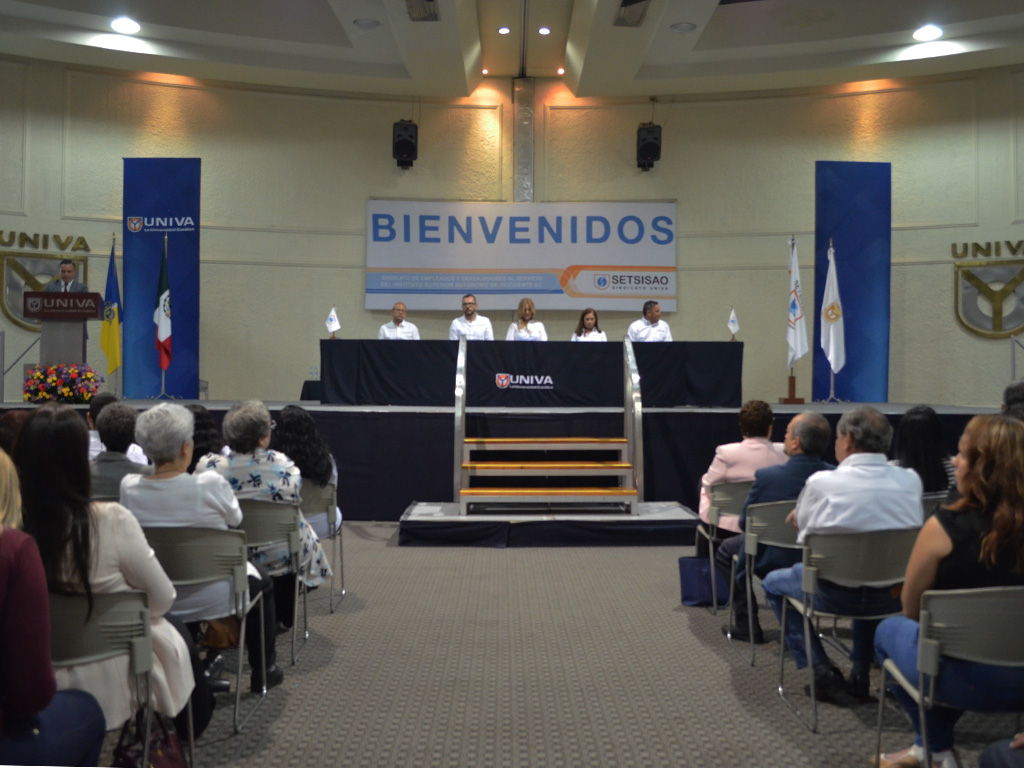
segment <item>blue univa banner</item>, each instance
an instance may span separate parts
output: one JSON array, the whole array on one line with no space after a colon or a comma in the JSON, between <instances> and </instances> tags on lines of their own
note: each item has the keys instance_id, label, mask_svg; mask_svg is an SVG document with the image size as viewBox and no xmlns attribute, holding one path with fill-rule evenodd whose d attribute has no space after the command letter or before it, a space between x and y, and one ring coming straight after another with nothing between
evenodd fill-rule
<instances>
[{"instance_id":1,"label":"blue univa banner","mask_svg":"<svg viewBox=\"0 0 1024 768\"><path fill-rule=\"evenodd\" d=\"M124 397L136 399L159 397L162 392L170 397L192 399L198 398L199 314L199 238L201 162L199 158L125 158L123 189L124 296L123 365ZM171 305L171 358L163 383L156 342L157 325L154 320L165 240Z\"/></svg>"},{"instance_id":2,"label":"blue univa banner","mask_svg":"<svg viewBox=\"0 0 1024 768\"><path fill-rule=\"evenodd\" d=\"M822 303L828 270L828 249L833 245L844 332L846 363L835 376L835 397L845 402L888 402L891 260L891 165L886 163L818 161L816 165L815 300L816 309L813 341L813 400L824 400L830 396L830 365L821 347Z\"/></svg>"}]
</instances>

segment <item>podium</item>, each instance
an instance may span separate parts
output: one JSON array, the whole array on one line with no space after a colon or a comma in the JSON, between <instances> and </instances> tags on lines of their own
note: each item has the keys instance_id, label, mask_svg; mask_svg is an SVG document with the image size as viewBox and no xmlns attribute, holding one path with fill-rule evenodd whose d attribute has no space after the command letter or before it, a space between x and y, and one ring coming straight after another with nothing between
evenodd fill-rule
<instances>
[{"instance_id":1,"label":"podium","mask_svg":"<svg viewBox=\"0 0 1024 768\"><path fill-rule=\"evenodd\" d=\"M86 363L86 321L103 318L104 297L96 293L24 292L23 297L23 309L25 318L39 319L41 323L40 353L39 358L40 365L52 365L62 363Z\"/></svg>"}]
</instances>

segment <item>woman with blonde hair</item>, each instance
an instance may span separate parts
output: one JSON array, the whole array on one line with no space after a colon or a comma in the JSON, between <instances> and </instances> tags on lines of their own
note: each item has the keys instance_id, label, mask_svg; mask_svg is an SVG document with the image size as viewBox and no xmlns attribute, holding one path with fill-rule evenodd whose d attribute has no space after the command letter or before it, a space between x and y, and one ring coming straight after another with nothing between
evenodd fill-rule
<instances>
[{"instance_id":1,"label":"woman with blonde hair","mask_svg":"<svg viewBox=\"0 0 1024 768\"><path fill-rule=\"evenodd\" d=\"M38 547L32 537L21 531L21 498L17 473L9 456L0 450L0 765L97 765L105 733L105 722L99 705L90 693L75 690L57 691L50 655L50 630L47 582Z\"/></svg>"},{"instance_id":2,"label":"woman with blonde hair","mask_svg":"<svg viewBox=\"0 0 1024 768\"><path fill-rule=\"evenodd\" d=\"M907 678L916 680L921 596L926 590L976 588L1024 585L1024 423L1002 415L975 416L966 426L953 461L959 500L937 511L922 527L909 560L901 597L904 616L885 619L876 630L875 649L881 662L891 658ZM944 768L958 764L953 752L954 726L965 710L1019 711L1024 708L1024 669L989 665L954 659L942 659L942 674L936 681L935 697L945 704L928 710L925 716L933 763ZM916 768L925 762L917 704L897 685L895 691L915 726L915 744L899 752L883 755L880 763L883 768Z\"/></svg>"},{"instance_id":3,"label":"woman with blonde hair","mask_svg":"<svg viewBox=\"0 0 1024 768\"><path fill-rule=\"evenodd\" d=\"M547 341L547 335L543 324L535 319L535 306L530 298L522 298L517 308L516 321L510 324L505 341Z\"/></svg>"}]
</instances>

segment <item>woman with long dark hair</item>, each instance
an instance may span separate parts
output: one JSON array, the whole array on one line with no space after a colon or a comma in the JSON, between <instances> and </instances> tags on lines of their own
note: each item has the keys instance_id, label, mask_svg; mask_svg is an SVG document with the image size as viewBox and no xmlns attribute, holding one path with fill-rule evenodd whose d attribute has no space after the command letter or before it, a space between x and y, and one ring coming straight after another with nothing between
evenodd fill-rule
<instances>
[{"instance_id":1,"label":"woman with long dark hair","mask_svg":"<svg viewBox=\"0 0 1024 768\"><path fill-rule=\"evenodd\" d=\"M8 455L0 450L0 765L97 765L105 733L102 709L91 694L76 690L57 691L50 655L50 630L46 576L34 538L17 529L21 523L21 501L17 473Z\"/></svg>"},{"instance_id":2,"label":"woman with long dark hair","mask_svg":"<svg viewBox=\"0 0 1024 768\"><path fill-rule=\"evenodd\" d=\"M273 447L290 458L300 470L304 484L323 486L330 484L338 487L338 469L329 448L308 411L298 406L289 405L282 410L277 420L277 426L273 433ZM328 533L326 514L318 514L306 520L320 538L325 538ZM340 510L336 508L335 526L340 526L342 521Z\"/></svg>"},{"instance_id":3,"label":"woman with long dark hair","mask_svg":"<svg viewBox=\"0 0 1024 768\"><path fill-rule=\"evenodd\" d=\"M885 619L876 630L875 649L881 661L891 658L908 679L916 680L921 596L927 589L956 589L1024 585L1024 423L1001 415L974 416L965 429L954 461L956 485L962 497L947 507L941 508L922 526L908 564L901 598L904 616ZM966 709L1005 711L1024 710L1024 669L982 664L953 659L942 659L943 670L936 682L936 698L945 703L926 712L927 729L934 764L945 767L957 765L953 752L954 726ZM917 705L898 685L895 691L915 726L915 745L881 758L883 768L914 768L924 763Z\"/></svg>"},{"instance_id":4,"label":"woman with long dark hair","mask_svg":"<svg viewBox=\"0 0 1024 768\"><path fill-rule=\"evenodd\" d=\"M50 593L84 593L92 603L92 595L140 589L149 596L153 652L152 697L157 711L174 717L183 711L195 686L188 645L179 630L163 619L175 599L175 590L148 544L140 526L129 510L117 503L90 502L89 437L85 422L71 407L48 403L33 413L19 436L14 457L21 477L24 528L37 542ZM133 701L134 686L129 684L128 657L121 657L57 670L58 689L83 689L93 694L101 705L107 725L113 728L129 719L138 703Z\"/></svg>"},{"instance_id":5,"label":"woman with long dark hair","mask_svg":"<svg viewBox=\"0 0 1024 768\"><path fill-rule=\"evenodd\" d=\"M937 414L931 407L922 405L910 408L899 421L895 434L893 445L893 462L899 466L914 470L921 477L925 493L934 493L946 490L955 484L954 474L952 464L945 449L941 423Z\"/></svg>"},{"instance_id":6,"label":"woman with long dark hair","mask_svg":"<svg viewBox=\"0 0 1024 768\"><path fill-rule=\"evenodd\" d=\"M606 334L600 330L598 316L595 310L588 307L583 310L580 316L576 329L570 339L570 341L577 342L606 342L607 338Z\"/></svg>"}]
</instances>

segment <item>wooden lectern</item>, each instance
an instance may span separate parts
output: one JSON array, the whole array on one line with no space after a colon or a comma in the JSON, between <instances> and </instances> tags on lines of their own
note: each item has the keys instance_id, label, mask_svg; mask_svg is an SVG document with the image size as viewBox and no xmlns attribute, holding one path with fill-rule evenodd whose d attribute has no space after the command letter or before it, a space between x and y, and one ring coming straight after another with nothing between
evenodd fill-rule
<instances>
[{"instance_id":1,"label":"wooden lectern","mask_svg":"<svg viewBox=\"0 0 1024 768\"><path fill-rule=\"evenodd\" d=\"M39 365L70 364L86 363L86 320L103 319L104 298L98 293L24 292L23 297L24 317L41 320L41 331Z\"/></svg>"}]
</instances>

